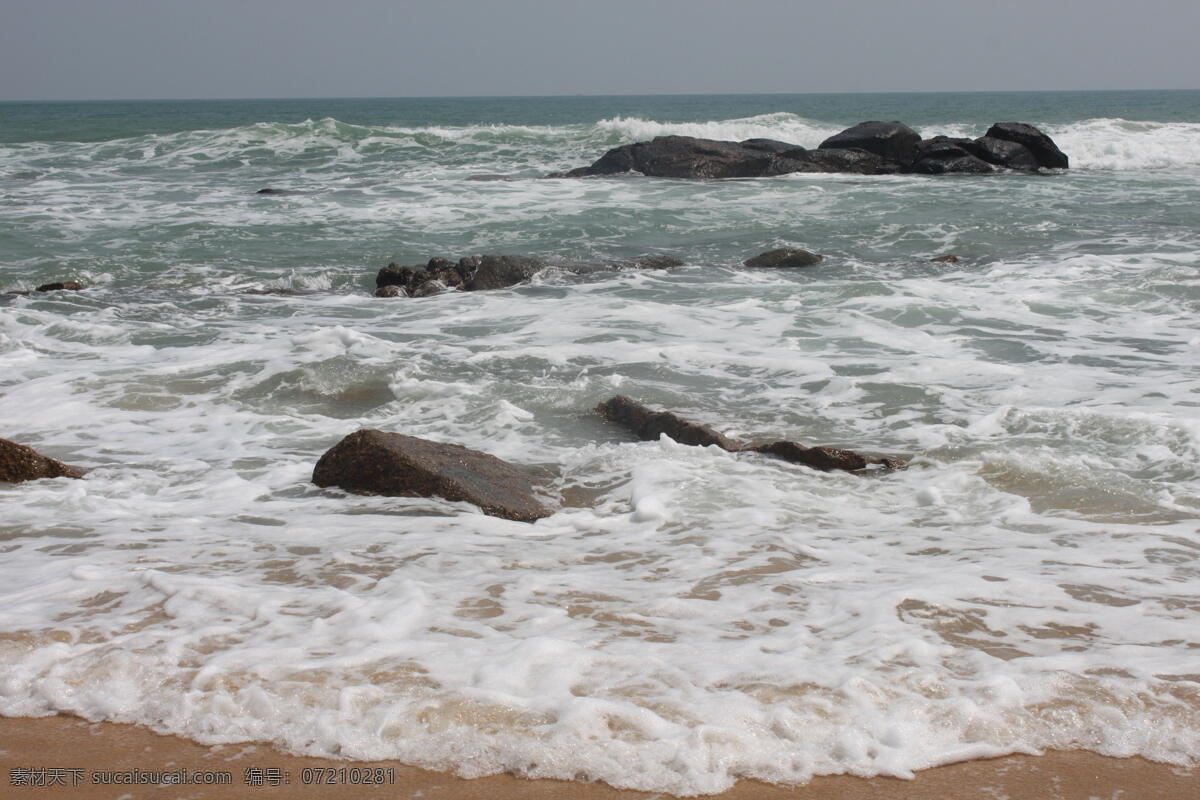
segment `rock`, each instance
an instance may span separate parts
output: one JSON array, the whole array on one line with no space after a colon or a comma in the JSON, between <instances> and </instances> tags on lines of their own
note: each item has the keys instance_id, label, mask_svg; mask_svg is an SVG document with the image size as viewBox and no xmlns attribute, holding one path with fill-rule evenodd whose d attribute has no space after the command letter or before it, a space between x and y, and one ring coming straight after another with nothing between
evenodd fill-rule
<instances>
[{"instance_id":1,"label":"rock","mask_svg":"<svg viewBox=\"0 0 1200 800\"><path fill-rule=\"evenodd\" d=\"M1016 142L989 136L985 136L974 140L965 140L961 147L971 154L989 163L1003 168L1022 171L1036 171L1040 165L1033 153L1024 145Z\"/></svg>"},{"instance_id":2,"label":"rock","mask_svg":"<svg viewBox=\"0 0 1200 800\"><path fill-rule=\"evenodd\" d=\"M886 469L899 469L905 465L901 459L865 455L854 451L826 446L808 447L792 441L779 441L747 445L717 432L710 427L688 421L670 412L655 411L625 396L616 396L596 406L595 410L608 420L627 427L640 439L653 442L663 434L682 444L703 446L714 445L726 451L762 453L822 470L860 471L872 466L880 466Z\"/></svg>"},{"instance_id":3,"label":"rock","mask_svg":"<svg viewBox=\"0 0 1200 800\"><path fill-rule=\"evenodd\" d=\"M917 174L986 174L994 171L993 166L966 151L960 144L970 140L951 139L947 137L937 137L920 142L915 160L905 171Z\"/></svg>"},{"instance_id":4,"label":"rock","mask_svg":"<svg viewBox=\"0 0 1200 800\"><path fill-rule=\"evenodd\" d=\"M996 123L985 133L985 138L989 137L1013 142L1023 145L1031 152L1041 167L1065 169L1069 167L1069 159L1058 147L1051 138L1033 126L1022 123Z\"/></svg>"},{"instance_id":5,"label":"rock","mask_svg":"<svg viewBox=\"0 0 1200 800\"><path fill-rule=\"evenodd\" d=\"M929 259L930 263L957 263L961 260L956 255L948 254Z\"/></svg>"},{"instance_id":6,"label":"rock","mask_svg":"<svg viewBox=\"0 0 1200 800\"><path fill-rule=\"evenodd\" d=\"M269 195L280 196L295 195L300 193L293 190L280 189L268 187L257 191L256 194L261 195Z\"/></svg>"},{"instance_id":7,"label":"rock","mask_svg":"<svg viewBox=\"0 0 1200 800\"><path fill-rule=\"evenodd\" d=\"M373 296L382 298L403 297L409 297L408 291L402 286L393 284L378 287Z\"/></svg>"},{"instance_id":8,"label":"rock","mask_svg":"<svg viewBox=\"0 0 1200 800\"><path fill-rule=\"evenodd\" d=\"M1034 127L1018 123L998 123L978 140L934 137L939 146L956 145L965 152L958 154L925 152L924 165L914 168L923 144L918 132L899 122L863 122L824 140L816 151L773 139L750 139L739 142L721 141L682 136L660 136L652 140L614 147L589 166L547 176L553 178L598 176L634 172L653 177L707 179L767 177L795 173L891 174L902 171L935 174L947 172L984 173L983 164L1013 169L1030 169L1028 158L1017 149L996 143L1003 140L1027 148L1039 166L1066 166L1066 158L1052 141Z\"/></svg>"},{"instance_id":9,"label":"rock","mask_svg":"<svg viewBox=\"0 0 1200 800\"><path fill-rule=\"evenodd\" d=\"M37 287L36 291L41 292L58 291L62 290L71 291L80 291L85 288L82 284L76 281L67 281L65 282L57 282L44 284Z\"/></svg>"},{"instance_id":10,"label":"rock","mask_svg":"<svg viewBox=\"0 0 1200 800\"><path fill-rule=\"evenodd\" d=\"M312 480L319 487L336 486L354 493L392 496L437 497L475 504L486 514L516 521L531 522L552 514L535 496L533 482L523 470L496 457L458 445L440 443L400 434L363 429L347 436L321 457L314 469Z\"/></svg>"},{"instance_id":11,"label":"rock","mask_svg":"<svg viewBox=\"0 0 1200 800\"><path fill-rule=\"evenodd\" d=\"M671 256L661 255L650 255L641 257L626 261L615 262L613 265L618 269L667 269L682 266L686 263L682 260Z\"/></svg>"},{"instance_id":12,"label":"rock","mask_svg":"<svg viewBox=\"0 0 1200 800\"><path fill-rule=\"evenodd\" d=\"M761 138L743 140L739 143L743 148L779 154L787 151L804 150L796 145L777 140Z\"/></svg>"},{"instance_id":13,"label":"rock","mask_svg":"<svg viewBox=\"0 0 1200 800\"><path fill-rule=\"evenodd\" d=\"M689 422L670 412L655 411L625 396L616 396L596 406L596 410L606 419L628 428L640 439L647 441L656 441L663 434L682 444L701 446L713 445L728 451L740 450L742 445L707 426Z\"/></svg>"},{"instance_id":14,"label":"rock","mask_svg":"<svg viewBox=\"0 0 1200 800\"><path fill-rule=\"evenodd\" d=\"M743 266L751 268L783 268L806 267L817 264L822 260L822 256L805 250L792 248L781 248L765 252L743 262Z\"/></svg>"},{"instance_id":15,"label":"rock","mask_svg":"<svg viewBox=\"0 0 1200 800\"><path fill-rule=\"evenodd\" d=\"M831 149L803 150L802 148L796 151L787 151L779 156L791 167L790 172L815 173L845 173L869 175L892 174L900 171L901 165L868 151L853 149Z\"/></svg>"},{"instance_id":16,"label":"rock","mask_svg":"<svg viewBox=\"0 0 1200 800\"><path fill-rule=\"evenodd\" d=\"M49 478L65 477L78 479L83 477L83 473L79 470L54 459L43 456L31 448L5 439L0 439L0 482L12 483Z\"/></svg>"},{"instance_id":17,"label":"rock","mask_svg":"<svg viewBox=\"0 0 1200 800\"><path fill-rule=\"evenodd\" d=\"M865 469L869 464L879 463L879 459L871 459L853 451L826 446L807 447L791 441L778 441L769 443L745 446L746 451L770 454L789 462L803 464L822 471L835 470L855 471Z\"/></svg>"},{"instance_id":18,"label":"rock","mask_svg":"<svg viewBox=\"0 0 1200 800\"><path fill-rule=\"evenodd\" d=\"M825 140L819 145L819 149L859 149L878 155L884 159L903 165L911 163L916 156L918 143L922 139L918 133L904 124L897 121L891 122L869 121L851 127Z\"/></svg>"},{"instance_id":19,"label":"rock","mask_svg":"<svg viewBox=\"0 0 1200 800\"><path fill-rule=\"evenodd\" d=\"M529 279L539 272L545 269L547 265L539 259L527 257L498 255L486 255L461 259L456 266L464 281L464 289L471 291L490 289L505 288Z\"/></svg>"}]
</instances>

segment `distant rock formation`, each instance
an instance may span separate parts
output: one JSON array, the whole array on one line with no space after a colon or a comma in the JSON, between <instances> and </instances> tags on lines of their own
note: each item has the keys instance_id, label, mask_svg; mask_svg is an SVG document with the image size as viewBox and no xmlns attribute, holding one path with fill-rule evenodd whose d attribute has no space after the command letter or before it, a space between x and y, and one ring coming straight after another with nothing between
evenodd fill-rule
<instances>
[{"instance_id":1,"label":"distant rock formation","mask_svg":"<svg viewBox=\"0 0 1200 800\"><path fill-rule=\"evenodd\" d=\"M1031 172L1067 168L1069 160L1046 134L1025 123L996 123L980 139L957 139L941 136L924 141L916 131L899 122L870 121L855 125L825 140L814 150L771 139L751 139L738 142L712 140L682 136L661 136L647 142L634 143L611 149L591 165L547 176L551 178L600 176L631 172L654 177L701 179L765 177L794 173L915 174L981 174L1003 169Z\"/></svg>"},{"instance_id":2,"label":"distant rock formation","mask_svg":"<svg viewBox=\"0 0 1200 800\"><path fill-rule=\"evenodd\" d=\"M708 426L690 422L670 412L655 411L625 396L615 396L596 406L596 411L606 419L630 429L638 438L647 441L657 440L663 434L680 443L698 446L715 446L730 452L752 452L771 455L789 462L802 464L820 470L842 470L856 472L875 466L893 470L904 466L904 459L867 455L855 451L827 446L810 447L791 441L745 444L719 433Z\"/></svg>"},{"instance_id":3,"label":"distant rock formation","mask_svg":"<svg viewBox=\"0 0 1200 800\"><path fill-rule=\"evenodd\" d=\"M392 263L380 270L376 277L376 297L424 297L450 290L471 291L505 288L524 282L552 265L540 259L526 256L498 255L484 255L463 258L456 262L443 258L432 258L424 265L406 266ZM605 270L641 269L664 269L683 265L682 261L671 256L653 255L635 259L594 262L560 263L553 267L575 274L584 274Z\"/></svg>"},{"instance_id":4,"label":"distant rock formation","mask_svg":"<svg viewBox=\"0 0 1200 800\"><path fill-rule=\"evenodd\" d=\"M440 443L395 433L363 429L345 437L322 456L315 467L311 481L319 487L336 486L354 493L394 496L435 497L472 503L489 515L517 521L531 522L552 514L535 496L533 482L523 470L491 455L457 445Z\"/></svg>"},{"instance_id":5,"label":"distant rock formation","mask_svg":"<svg viewBox=\"0 0 1200 800\"><path fill-rule=\"evenodd\" d=\"M822 256L803 249L789 248L781 248L765 252L743 262L743 266L750 268L793 268L813 266L822 260Z\"/></svg>"},{"instance_id":6,"label":"distant rock formation","mask_svg":"<svg viewBox=\"0 0 1200 800\"><path fill-rule=\"evenodd\" d=\"M39 479L65 477L78 479L83 477L83 472L64 463L37 453L34 449L5 439L0 439L0 482L14 483Z\"/></svg>"}]
</instances>

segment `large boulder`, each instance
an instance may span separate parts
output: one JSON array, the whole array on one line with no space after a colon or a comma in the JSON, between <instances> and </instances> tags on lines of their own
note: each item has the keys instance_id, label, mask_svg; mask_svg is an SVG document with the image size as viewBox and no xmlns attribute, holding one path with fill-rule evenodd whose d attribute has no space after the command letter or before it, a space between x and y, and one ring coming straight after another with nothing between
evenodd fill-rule
<instances>
[{"instance_id":1,"label":"large boulder","mask_svg":"<svg viewBox=\"0 0 1200 800\"><path fill-rule=\"evenodd\" d=\"M792 268L813 266L822 260L822 256L803 249L793 248L780 248L765 252L743 262L743 266L750 268Z\"/></svg>"},{"instance_id":2,"label":"large boulder","mask_svg":"<svg viewBox=\"0 0 1200 800\"><path fill-rule=\"evenodd\" d=\"M1040 165L1039 161L1025 145L1013 141L987 136L972 140L964 140L960 146L971 154L991 164L1007 169L1022 171L1036 171Z\"/></svg>"},{"instance_id":3,"label":"large boulder","mask_svg":"<svg viewBox=\"0 0 1200 800\"><path fill-rule=\"evenodd\" d=\"M985 161L969 153L963 146L970 140L936 137L930 140L923 140L919 144L916 158L905 171L918 174L986 174L994 171L994 167Z\"/></svg>"},{"instance_id":4,"label":"large boulder","mask_svg":"<svg viewBox=\"0 0 1200 800\"><path fill-rule=\"evenodd\" d=\"M322 456L315 467L311 481L319 487L336 486L355 493L394 496L440 497L475 504L486 514L516 521L532 522L552 514L535 496L533 482L525 471L494 456L457 445L440 443L395 433L363 429L347 436Z\"/></svg>"},{"instance_id":5,"label":"large boulder","mask_svg":"<svg viewBox=\"0 0 1200 800\"><path fill-rule=\"evenodd\" d=\"M1049 136L1031 125L1014 122L1010 123L996 123L986 132L985 137L1011 141L1025 146L1033 155L1041 167L1065 169L1069 167L1069 158L1058 147Z\"/></svg>"},{"instance_id":6,"label":"large boulder","mask_svg":"<svg viewBox=\"0 0 1200 800\"><path fill-rule=\"evenodd\" d=\"M83 477L82 471L54 459L41 455L31 448L5 439L0 439L0 482L13 483L39 479L64 477L77 479Z\"/></svg>"},{"instance_id":7,"label":"large boulder","mask_svg":"<svg viewBox=\"0 0 1200 800\"><path fill-rule=\"evenodd\" d=\"M917 145L922 139L917 132L900 122L867 121L851 127L825 140L819 145L820 149L857 149L877 154L884 159L903 165L911 163L917 155Z\"/></svg>"}]
</instances>

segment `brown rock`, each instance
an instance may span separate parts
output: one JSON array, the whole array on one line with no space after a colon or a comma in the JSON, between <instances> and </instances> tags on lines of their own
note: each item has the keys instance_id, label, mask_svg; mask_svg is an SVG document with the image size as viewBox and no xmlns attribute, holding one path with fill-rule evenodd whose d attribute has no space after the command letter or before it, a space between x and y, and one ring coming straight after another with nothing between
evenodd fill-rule
<instances>
[{"instance_id":1,"label":"brown rock","mask_svg":"<svg viewBox=\"0 0 1200 800\"><path fill-rule=\"evenodd\" d=\"M13 483L44 478L68 477L77 479L83 477L83 473L79 470L56 460L41 455L31 448L0 438L0 481Z\"/></svg>"},{"instance_id":2,"label":"brown rock","mask_svg":"<svg viewBox=\"0 0 1200 800\"><path fill-rule=\"evenodd\" d=\"M639 438L646 441L656 441L663 434L682 444L701 446L715 445L725 450L734 451L741 449L742 444L715 431L708 426L689 422L670 412L655 411L625 396L616 396L596 406L596 410L608 420L629 428Z\"/></svg>"},{"instance_id":3,"label":"brown rock","mask_svg":"<svg viewBox=\"0 0 1200 800\"><path fill-rule=\"evenodd\" d=\"M76 281L67 281L65 282L56 282L44 284L37 287L35 291L42 292L57 291L61 290L76 291L80 291L85 288L82 284Z\"/></svg>"},{"instance_id":4,"label":"brown rock","mask_svg":"<svg viewBox=\"0 0 1200 800\"><path fill-rule=\"evenodd\" d=\"M476 504L486 514L516 521L532 522L552 513L533 494L534 487L529 475L519 468L488 454L457 445L440 443L394 433L363 429L347 436L321 457L314 470L312 480L319 487L336 486L355 493L394 496L439 497Z\"/></svg>"},{"instance_id":5,"label":"brown rock","mask_svg":"<svg viewBox=\"0 0 1200 800\"><path fill-rule=\"evenodd\" d=\"M929 259L930 263L959 263L960 259L956 255L948 254Z\"/></svg>"},{"instance_id":6,"label":"brown rock","mask_svg":"<svg viewBox=\"0 0 1200 800\"><path fill-rule=\"evenodd\" d=\"M749 451L770 454L792 463L800 463L821 470L831 470L838 469L850 471L862 470L872 463L879 463L878 459L870 459L856 452L827 446L808 447L792 441L777 441L772 443L751 445L744 448Z\"/></svg>"}]
</instances>

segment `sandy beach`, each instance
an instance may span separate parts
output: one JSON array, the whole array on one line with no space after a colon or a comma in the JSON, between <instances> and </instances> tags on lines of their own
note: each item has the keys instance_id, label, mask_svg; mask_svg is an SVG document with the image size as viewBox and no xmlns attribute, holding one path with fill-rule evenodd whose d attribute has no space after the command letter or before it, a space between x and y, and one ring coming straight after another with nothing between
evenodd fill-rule
<instances>
[{"instance_id":1,"label":"sandy beach","mask_svg":"<svg viewBox=\"0 0 1200 800\"><path fill-rule=\"evenodd\" d=\"M349 762L289 755L267 745L240 744L211 747L129 725L89 722L71 717L0 718L0 758L4 798L71 798L75 800L205 800L209 798L421 798L425 800L546 800L647 800L667 795L617 790L605 785L516 778L504 775L468 780L388 762ZM780 787L746 780L716 798L723 800L966 800L1001 797L1010 800L1134 800L1192 800L1200 795L1200 772L1134 758L1109 758L1083 751L1054 751L1039 757L1020 755L950 765L922 771L915 780L837 776L820 777L804 787ZM148 779L153 772L188 776L189 781L220 781L221 785L141 785L128 782ZM375 785L358 782L379 779Z\"/></svg>"}]
</instances>

